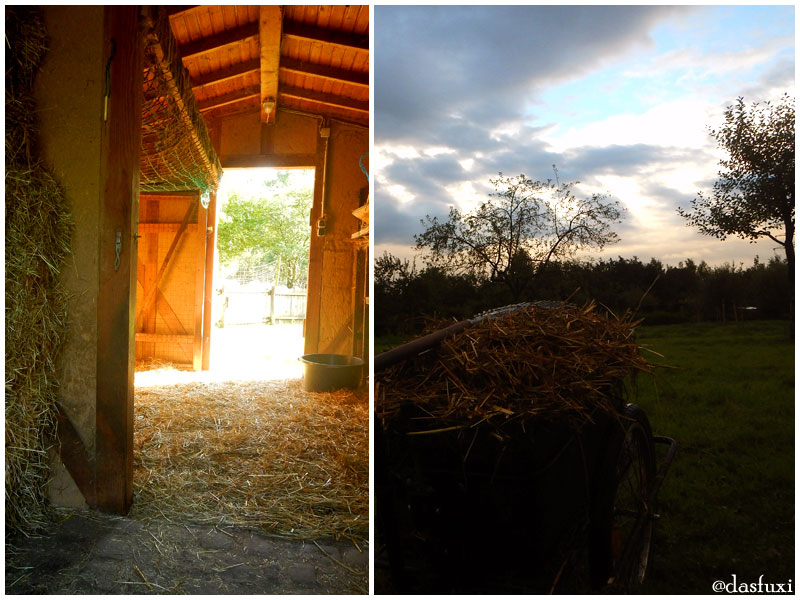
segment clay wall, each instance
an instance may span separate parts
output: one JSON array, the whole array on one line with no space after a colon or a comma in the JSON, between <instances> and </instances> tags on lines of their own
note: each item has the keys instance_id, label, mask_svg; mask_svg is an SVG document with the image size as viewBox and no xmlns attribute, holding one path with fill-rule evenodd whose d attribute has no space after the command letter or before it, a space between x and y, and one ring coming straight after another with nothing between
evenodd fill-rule
<instances>
[{"instance_id":1,"label":"clay wall","mask_svg":"<svg viewBox=\"0 0 800 600\"><path fill-rule=\"evenodd\" d=\"M88 450L93 453L95 441L97 345L97 300L99 285L98 255L101 190L99 167L101 158L103 85L103 43L104 11L102 6L49 6L44 9L50 47L36 82L36 90L42 157L64 190L73 216L72 255L62 273L62 280L69 295L68 308L67 337L57 374L60 381L59 401L66 409Z\"/></svg>"}]
</instances>

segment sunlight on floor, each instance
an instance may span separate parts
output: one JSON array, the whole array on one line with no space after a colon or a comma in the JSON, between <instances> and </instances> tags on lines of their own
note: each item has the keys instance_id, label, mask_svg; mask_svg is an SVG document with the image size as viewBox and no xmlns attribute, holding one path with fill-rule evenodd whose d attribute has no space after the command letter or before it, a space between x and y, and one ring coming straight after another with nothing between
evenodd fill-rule
<instances>
[{"instance_id":1,"label":"sunlight on floor","mask_svg":"<svg viewBox=\"0 0 800 600\"><path fill-rule=\"evenodd\" d=\"M153 364L146 371L138 364L135 375L135 387L144 387L196 382L243 381L258 381L302 378L303 368L299 358L303 353L302 324L287 325L261 325L233 326L213 329L211 344L211 368L207 371L194 371L168 364Z\"/></svg>"}]
</instances>

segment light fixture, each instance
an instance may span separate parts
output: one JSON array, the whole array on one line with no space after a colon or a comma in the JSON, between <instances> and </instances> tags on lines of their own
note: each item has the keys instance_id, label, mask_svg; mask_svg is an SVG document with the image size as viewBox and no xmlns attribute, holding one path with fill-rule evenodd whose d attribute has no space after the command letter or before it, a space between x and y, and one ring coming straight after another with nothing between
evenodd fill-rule
<instances>
[{"instance_id":1,"label":"light fixture","mask_svg":"<svg viewBox=\"0 0 800 600\"><path fill-rule=\"evenodd\" d=\"M265 114L270 115L274 109L276 105L275 98L270 97L263 101L263 107Z\"/></svg>"}]
</instances>

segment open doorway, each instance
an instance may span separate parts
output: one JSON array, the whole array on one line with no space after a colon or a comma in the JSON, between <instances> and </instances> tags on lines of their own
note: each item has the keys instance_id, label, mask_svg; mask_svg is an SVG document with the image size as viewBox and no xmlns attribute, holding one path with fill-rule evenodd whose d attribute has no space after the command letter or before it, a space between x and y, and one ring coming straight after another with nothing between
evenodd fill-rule
<instances>
[{"instance_id":1,"label":"open doorway","mask_svg":"<svg viewBox=\"0 0 800 600\"><path fill-rule=\"evenodd\" d=\"M313 201L314 169L279 170L263 168L259 169L233 169L225 171L217 196L218 207L216 264L214 280L211 370L243 378L299 378L302 373L298 359L303 353L303 327L305 323L310 233L309 217Z\"/></svg>"},{"instance_id":2,"label":"open doorway","mask_svg":"<svg viewBox=\"0 0 800 600\"><path fill-rule=\"evenodd\" d=\"M147 198L140 230L145 231L140 252L140 305L154 294L147 292L159 264L166 265L167 275L158 279L157 302L149 302L147 316L139 318L137 338L150 343L137 345L137 386L197 381L292 379L302 377L303 334L305 325L310 232L309 217L313 201L314 169L290 169L226 169L209 216L187 216L190 232L176 245L177 234L163 232L168 225L175 229L177 223L151 223L161 215L169 222L177 221L185 204L169 211L170 203L183 201L191 211L192 195ZM207 228L206 244L213 244L213 264L205 269L206 299L203 332L203 370L192 358L191 340L179 336L190 331L195 307L200 307L203 282L197 256L203 257L200 237ZM148 324L151 331L141 332Z\"/></svg>"},{"instance_id":3,"label":"open doorway","mask_svg":"<svg viewBox=\"0 0 800 600\"><path fill-rule=\"evenodd\" d=\"M215 256L210 296L209 369L160 361L138 361L135 379L134 457L132 518L210 524L233 537L239 527L287 538L348 540L362 554L368 534L368 407L366 390L340 390L316 393L305 391L302 379L303 332L309 254L310 222L315 176L315 170L226 169L209 212L214 226ZM169 289L169 281L181 281L180 274L191 269L176 262L160 281L164 290L156 325L165 326L163 312L180 313L180 294ZM175 224L166 228L161 224L152 231L168 230L162 245L173 246ZM199 231L211 228L190 216L186 220ZM147 239L141 238L140 252L148 252ZM163 262L163 248L151 251ZM185 251L198 258L199 247ZM183 245L173 252L179 260ZM176 208L169 220L182 213Z\"/></svg>"}]
</instances>

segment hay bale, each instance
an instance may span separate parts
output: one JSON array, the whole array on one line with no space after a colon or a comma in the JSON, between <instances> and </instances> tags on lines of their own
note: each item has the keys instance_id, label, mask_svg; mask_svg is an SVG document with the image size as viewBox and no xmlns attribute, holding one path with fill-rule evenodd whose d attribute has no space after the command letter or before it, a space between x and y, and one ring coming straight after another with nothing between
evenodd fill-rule
<instances>
[{"instance_id":1,"label":"hay bale","mask_svg":"<svg viewBox=\"0 0 800 600\"><path fill-rule=\"evenodd\" d=\"M47 525L46 485L49 479L48 453L55 441L56 366L65 333L66 313L66 295L59 281L60 269L70 251L71 223L63 190L36 158L35 105L31 88L46 51L46 34L40 12L30 7L6 7L6 168L5 309L6 385L5 408L6 530L29 534Z\"/></svg>"},{"instance_id":2,"label":"hay bale","mask_svg":"<svg viewBox=\"0 0 800 600\"><path fill-rule=\"evenodd\" d=\"M47 51L47 34L44 22L39 9L34 6L7 6L5 10L6 58L6 87L7 94L10 86L12 93L24 89L31 89L33 85L33 80L43 61Z\"/></svg>"},{"instance_id":3,"label":"hay bale","mask_svg":"<svg viewBox=\"0 0 800 600\"><path fill-rule=\"evenodd\" d=\"M377 375L376 410L386 429L417 433L435 433L479 426L490 428L496 437L502 438L514 428L523 430L530 420L566 419L577 425L586 422L597 407L613 415L621 381L635 372L649 370L649 365L641 356L632 334L634 323L627 319L608 318L597 313L594 305L549 307L526 305L514 311L484 320L445 340L436 348L393 366Z\"/></svg>"}]
</instances>

